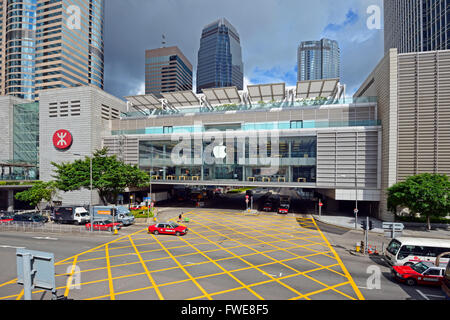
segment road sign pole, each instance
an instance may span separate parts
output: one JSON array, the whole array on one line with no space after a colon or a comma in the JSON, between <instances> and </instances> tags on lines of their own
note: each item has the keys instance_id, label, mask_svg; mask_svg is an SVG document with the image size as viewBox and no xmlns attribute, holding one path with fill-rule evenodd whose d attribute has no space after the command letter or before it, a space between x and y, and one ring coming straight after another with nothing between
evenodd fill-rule
<instances>
[{"instance_id":1,"label":"road sign pole","mask_svg":"<svg viewBox=\"0 0 450 320\"><path fill-rule=\"evenodd\" d=\"M23 268L23 275L24 295L24 300L32 300L32 281L31 276L32 278L31 271L31 254L27 253L22 254Z\"/></svg>"},{"instance_id":2,"label":"road sign pole","mask_svg":"<svg viewBox=\"0 0 450 320\"><path fill-rule=\"evenodd\" d=\"M370 220L368 216L367 215L366 222L365 239L365 250L364 254L367 255L368 253L368 242L369 226L370 222L368 221Z\"/></svg>"},{"instance_id":3,"label":"road sign pole","mask_svg":"<svg viewBox=\"0 0 450 320\"><path fill-rule=\"evenodd\" d=\"M358 208L356 208L354 209L355 219L355 230L357 230L358 226L358 215L359 211Z\"/></svg>"},{"instance_id":4,"label":"road sign pole","mask_svg":"<svg viewBox=\"0 0 450 320\"><path fill-rule=\"evenodd\" d=\"M319 217L321 217L321 213L323 204L320 199L319 202Z\"/></svg>"}]
</instances>

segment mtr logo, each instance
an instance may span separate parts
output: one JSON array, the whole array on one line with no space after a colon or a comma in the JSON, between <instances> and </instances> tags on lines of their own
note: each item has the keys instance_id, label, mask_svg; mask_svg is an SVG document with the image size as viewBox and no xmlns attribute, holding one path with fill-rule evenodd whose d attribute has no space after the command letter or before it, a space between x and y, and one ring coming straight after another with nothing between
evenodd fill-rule
<instances>
[{"instance_id":1,"label":"mtr logo","mask_svg":"<svg viewBox=\"0 0 450 320\"><path fill-rule=\"evenodd\" d=\"M62 129L55 132L53 136L53 144L56 149L61 150L66 150L70 148L72 144L73 140L72 136L70 132Z\"/></svg>"}]
</instances>

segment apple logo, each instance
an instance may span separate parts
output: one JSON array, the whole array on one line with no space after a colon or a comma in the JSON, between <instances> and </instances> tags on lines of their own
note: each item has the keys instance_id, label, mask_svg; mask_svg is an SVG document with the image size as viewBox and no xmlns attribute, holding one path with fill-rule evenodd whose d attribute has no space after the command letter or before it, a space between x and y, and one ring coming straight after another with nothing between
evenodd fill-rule
<instances>
[{"instance_id":1,"label":"apple logo","mask_svg":"<svg viewBox=\"0 0 450 320\"><path fill-rule=\"evenodd\" d=\"M213 149L213 153L215 158L220 159L225 159L227 155L226 150L226 146L221 145L219 146L215 146Z\"/></svg>"}]
</instances>

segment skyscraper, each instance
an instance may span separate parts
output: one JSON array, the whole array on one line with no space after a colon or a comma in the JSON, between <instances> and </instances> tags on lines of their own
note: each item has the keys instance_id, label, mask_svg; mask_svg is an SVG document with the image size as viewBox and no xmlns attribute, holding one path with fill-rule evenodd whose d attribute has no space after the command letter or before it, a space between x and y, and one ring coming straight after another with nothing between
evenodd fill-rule
<instances>
[{"instance_id":1,"label":"skyscraper","mask_svg":"<svg viewBox=\"0 0 450 320\"><path fill-rule=\"evenodd\" d=\"M242 59L242 53L239 34L235 28L224 18L222 18L204 27L202 33L198 55L197 80L197 93L202 93L202 89L235 86L241 91L243 88L243 81L244 67Z\"/></svg>"},{"instance_id":2,"label":"skyscraper","mask_svg":"<svg viewBox=\"0 0 450 320\"><path fill-rule=\"evenodd\" d=\"M154 94L158 96L162 93L179 91L192 90L193 85L192 81L193 75L193 69L192 65L177 46L155 49L146 51L146 59L145 66L146 70L145 91L146 94Z\"/></svg>"},{"instance_id":3,"label":"skyscraper","mask_svg":"<svg viewBox=\"0 0 450 320\"><path fill-rule=\"evenodd\" d=\"M34 99L35 57L36 6L38 0L10 1L6 0L0 0L0 49L1 53L0 60L0 95L13 95L25 99Z\"/></svg>"},{"instance_id":4,"label":"skyscraper","mask_svg":"<svg viewBox=\"0 0 450 320\"><path fill-rule=\"evenodd\" d=\"M0 62L0 95L12 95L22 98L32 100L36 98L41 90L91 84L103 89L103 70L104 66L103 47L104 0L24 0L18 1L0 0L0 49L1 53Z\"/></svg>"},{"instance_id":5,"label":"skyscraper","mask_svg":"<svg viewBox=\"0 0 450 320\"><path fill-rule=\"evenodd\" d=\"M450 49L450 1L446 0L417 0L413 1L407 0L384 0L385 53L392 48L397 48L399 53L407 53Z\"/></svg>"},{"instance_id":6,"label":"skyscraper","mask_svg":"<svg viewBox=\"0 0 450 320\"><path fill-rule=\"evenodd\" d=\"M301 43L298 49L298 81L317 80L325 79L340 78L340 51L337 41L326 39L322 39L319 41L306 41Z\"/></svg>"},{"instance_id":7,"label":"skyscraper","mask_svg":"<svg viewBox=\"0 0 450 320\"><path fill-rule=\"evenodd\" d=\"M103 45L104 23L104 0L55 0L51 1L45 0L37 0L36 55L36 92L47 89L70 87L80 85L93 85L103 89L104 75L104 49Z\"/></svg>"}]
</instances>

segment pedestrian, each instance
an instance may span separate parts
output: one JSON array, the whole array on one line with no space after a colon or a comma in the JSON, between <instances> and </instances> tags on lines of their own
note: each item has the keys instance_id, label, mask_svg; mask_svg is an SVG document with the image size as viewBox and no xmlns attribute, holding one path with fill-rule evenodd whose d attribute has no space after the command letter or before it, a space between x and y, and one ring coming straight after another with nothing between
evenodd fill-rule
<instances>
[{"instance_id":1,"label":"pedestrian","mask_svg":"<svg viewBox=\"0 0 450 320\"><path fill-rule=\"evenodd\" d=\"M183 217L183 213L182 212L179 216L179 222L181 222Z\"/></svg>"}]
</instances>

